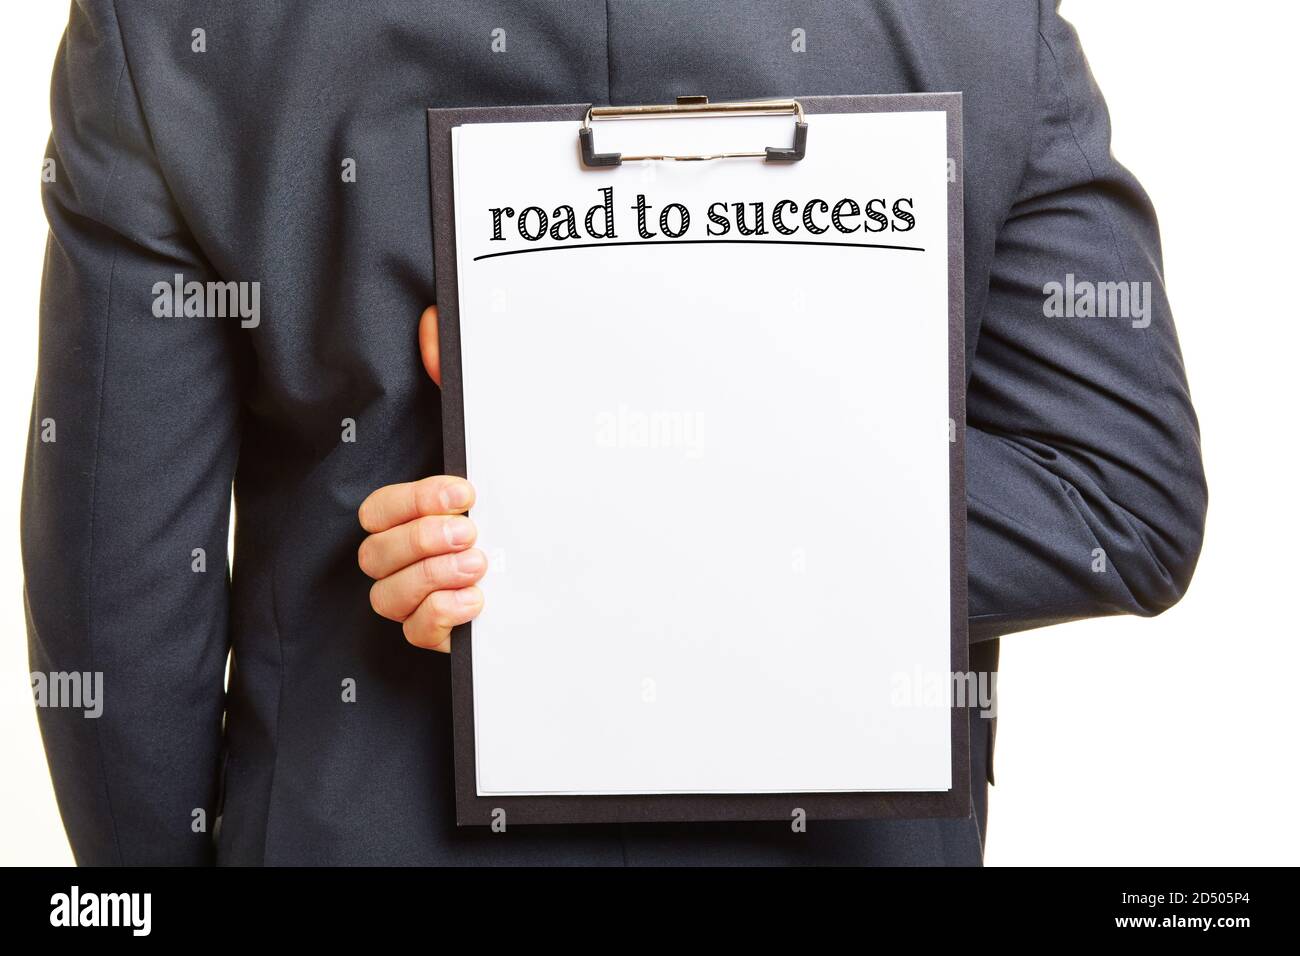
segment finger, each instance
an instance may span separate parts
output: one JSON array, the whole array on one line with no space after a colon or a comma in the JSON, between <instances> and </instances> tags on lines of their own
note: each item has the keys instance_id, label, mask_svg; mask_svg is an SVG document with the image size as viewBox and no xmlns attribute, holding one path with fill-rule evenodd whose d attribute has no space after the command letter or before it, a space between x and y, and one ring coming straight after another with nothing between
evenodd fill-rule
<instances>
[{"instance_id":1,"label":"finger","mask_svg":"<svg viewBox=\"0 0 1300 956\"><path fill-rule=\"evenodd\" d=\"M427 596L435 591L460 589L475 583L483 576L487 566L485 554L477 548L462 552L425 558L389 576L376 581L370 591L371 606L380 616L396 621L405 621Z\"/></svg>"},{"instance_id":2,"label":"finger","mask_svg":"<svg viewBox=\"0 0 1300 956\"><path fill-rule=\"evenodd\" d=\"M427 308L421 315L418 332L419 348L426 371L436 384L441 388L440 349L438 330L438 313L436 305Z\"/></svg>"},{"instance_id":3,"label":"finger","mask_svg":"<svg viewBox=\"0 0 1300 956\"><path fill-rule=\"evenodd\" d=\"M370 533L381 532L424 515L453 514L467 511L474 502L474 489L464 478L442 475L429 477L415 482L399 483L380 488L365 499L359 508L358 517L363 528Z\"/></svg>"},{"instance_id":4,"label":"finger","mask_svg":"<svg viewBox=\"0 0 1300 956\"><path fill-rule=\"evenodd\" d=\"M448 516L425 516L365 538L358 549L358 564L366 575L375 579L385 578L423 558L465 550L475 541L477 531L472 520L462 515Z\"/></svg>"},{"instance_id":5,"label":"finger","mask_svg":"<svg viewBox=\"0 0 1300 956\"><path fill-rule=\"evenodd\" d=\"M402 625L405 638L413 645L442 652L451 652L451 628L474 619L483 608L483 593L478 587L469 587L456 591L438 591L430 594L420 606Z\"/></svg>"}]
</instances>

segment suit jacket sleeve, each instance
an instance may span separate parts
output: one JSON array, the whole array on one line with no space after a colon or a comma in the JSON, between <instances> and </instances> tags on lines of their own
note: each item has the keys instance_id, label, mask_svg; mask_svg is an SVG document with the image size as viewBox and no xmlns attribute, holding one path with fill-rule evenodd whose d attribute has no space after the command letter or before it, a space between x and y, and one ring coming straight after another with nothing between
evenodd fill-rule
<instances>
[{"instance_id":1,"label":"suit jacket sleeve","mask_svg":"<svg viewBox=\"0 0 1300 956\"><path fill-rule=\"evenodd\" d=\"M44 183L44 202L50 227L41 301L39 365L23 492L22 537L31 669L36 674L102 675L101 713L46 702L38 716L61 811L76 859L81 864L179 864L211 860L227 648L227 539L232 475L236 457L238 404L233 346L239 319L161 318L154 314L162 282L215 279L184 225L153 149L111 2L76 2L53 72L51 147L54 181Z\"/></svg>"},{"instance_id":2,"label":"suit jacket sleeve","mask_svg":"<svg viewBox=\"0 0 1300 956\"><path fill-rule=\"evenodd\" d=\"M1207 499L1197 428L1163 280L1159 236L1153 208L1136 179L1111 156L1108 114L1071 26L1045 1L1038 40L1038 103L1034 139L1016 200L998 237L987 302L969 382L967 448L969 583L972 640L1090 616L1121 613L1153 615L1176 603L1188 585L1200 550Z\"/></svg>"}]
</instances>

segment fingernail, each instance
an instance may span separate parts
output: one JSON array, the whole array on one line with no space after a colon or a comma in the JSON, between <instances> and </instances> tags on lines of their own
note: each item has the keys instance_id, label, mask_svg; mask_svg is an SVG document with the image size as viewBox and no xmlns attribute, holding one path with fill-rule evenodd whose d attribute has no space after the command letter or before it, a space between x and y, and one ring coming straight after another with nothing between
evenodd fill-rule
<instances>
[{"instance_id":1,"label":"fingernail","mask_svg":"<svg viewBox=\"0 0 1300 956\"><path fill-rule=\"evenodd\" d=\"M470 499L470 492L468 486L462 482L456 482L443 489L441 497L446 510L457 510L468 506Z\"/></svg>"},{"instance_id":2,"label":"fingernail","mask_svg":"<svg viewBox=\"0 0 1300 956\"><path fill-rule=\"evenodd\" d=\"M482 570L484 566L484 562L482 553L476 550L471 550L455 556L455 564L458 571L463 574L471 574L476 573Z\"/></svg>"},{"instance_id":3,"label":"fingernail","mask_svg":"<svg viewBox=\"0 0 1300 956\"><path fill-rule=\"evenodd\" d=\"M444 522L444 533L448 546L455 547L468 543L473 538L473 525L467 518L455 517Z\"/></svg>"},{"instance_id":4,"label":"fingernail","mask_svg":"<svg viewBox=\"0 0 1300 956\"><path fill-rule=\"evenodd\" d=\"M462 606L467 607L476 605L480 603L480 599L476 590L467 588L457 592L458 603Z\"/></svg>"}]
</instances>

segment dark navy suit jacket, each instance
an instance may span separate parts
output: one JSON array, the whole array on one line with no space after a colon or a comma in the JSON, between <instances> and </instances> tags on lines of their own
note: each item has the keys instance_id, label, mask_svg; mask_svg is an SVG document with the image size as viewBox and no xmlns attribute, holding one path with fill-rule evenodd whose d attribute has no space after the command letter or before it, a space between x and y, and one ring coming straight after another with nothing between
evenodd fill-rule
<instances>
[{"instance_id":1,"label":"dark navy suit jacket","mask_svg":"<svg viewBox=\"0 0 1300 956\"><path fill-rule=\"evenodd\" d=\"M438 392L422 371L414 339L417 316L438 295L433 281L425 108L456 105L667 102L682 92L729 98L954 90L964 93L970 625L973 641L1095 614L1157 614L1180 598L1196 564L1206 504L1197 429L1164 290L1156 217L1137 181L1110 156L1108 116L1072 29L1049 2L731 2L412 0L196 3L169 0L77 0L52 78L54 180L44 186L50 232L42 301L39 370L23 499L23 538L32 671L104 673L103 716L46 706L39 715L59 803L79 863L977 863L980 859L989 721L974 718L976 803L970 820L813 823L805 835L784 824L511 829L499 835L453 827L447 658L407 646L398 627L373 615L356 561L358 503L377 486L441 471ZM154 316L155 285L185 279L260 282L260 322ZM1053 314L1045 288L1096 283L1109 315ZM1115 314L1119 282L1149 291L1147 314ZM237 516L233 577L225 565L232 482ZM355 421L355 442L341 440L343 419ZM356 702L341 700L344 680L355 680ZM344 160L356 160L356 182L341 176Z\"/></svg>"}]
</instances>

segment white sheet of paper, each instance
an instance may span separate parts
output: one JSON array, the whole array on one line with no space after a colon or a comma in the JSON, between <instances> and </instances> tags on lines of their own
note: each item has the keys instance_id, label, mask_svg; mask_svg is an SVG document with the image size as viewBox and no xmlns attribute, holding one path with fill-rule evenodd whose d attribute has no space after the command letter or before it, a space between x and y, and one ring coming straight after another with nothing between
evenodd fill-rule
<instances>
[{"instance_id":1,"label":"white sheet of paper","mask_svg":"<svg viewBox=\"0 0 1300 956\"><path fill-rule=\"evenodd\" d=\"M482 795L933 790L950 789L950 628L946 132L943 112L810 115L808 157L788 166L749 160L637 163L595 172L577 162L577 123L472 124L452 131L468 476L478 491L472 515L489 562L485 608L472 629L478 794ZM709 204L852 199L911 197L917 225L910 231L811 235L803 228L788 239L908 245L924 252L749 242L602 246L499 256L499 252L593 241L522 240L512 218L494 242L491 208L576 207L579 226L603 187L614 187L615 240L638 241L636 196L645 194L652 231L665 203L682 203L692 217L683 239L707 239ZM789 117L604 122L595 127L599 152L751 148L789 143Z\"/></svg>"}]
</instances>

